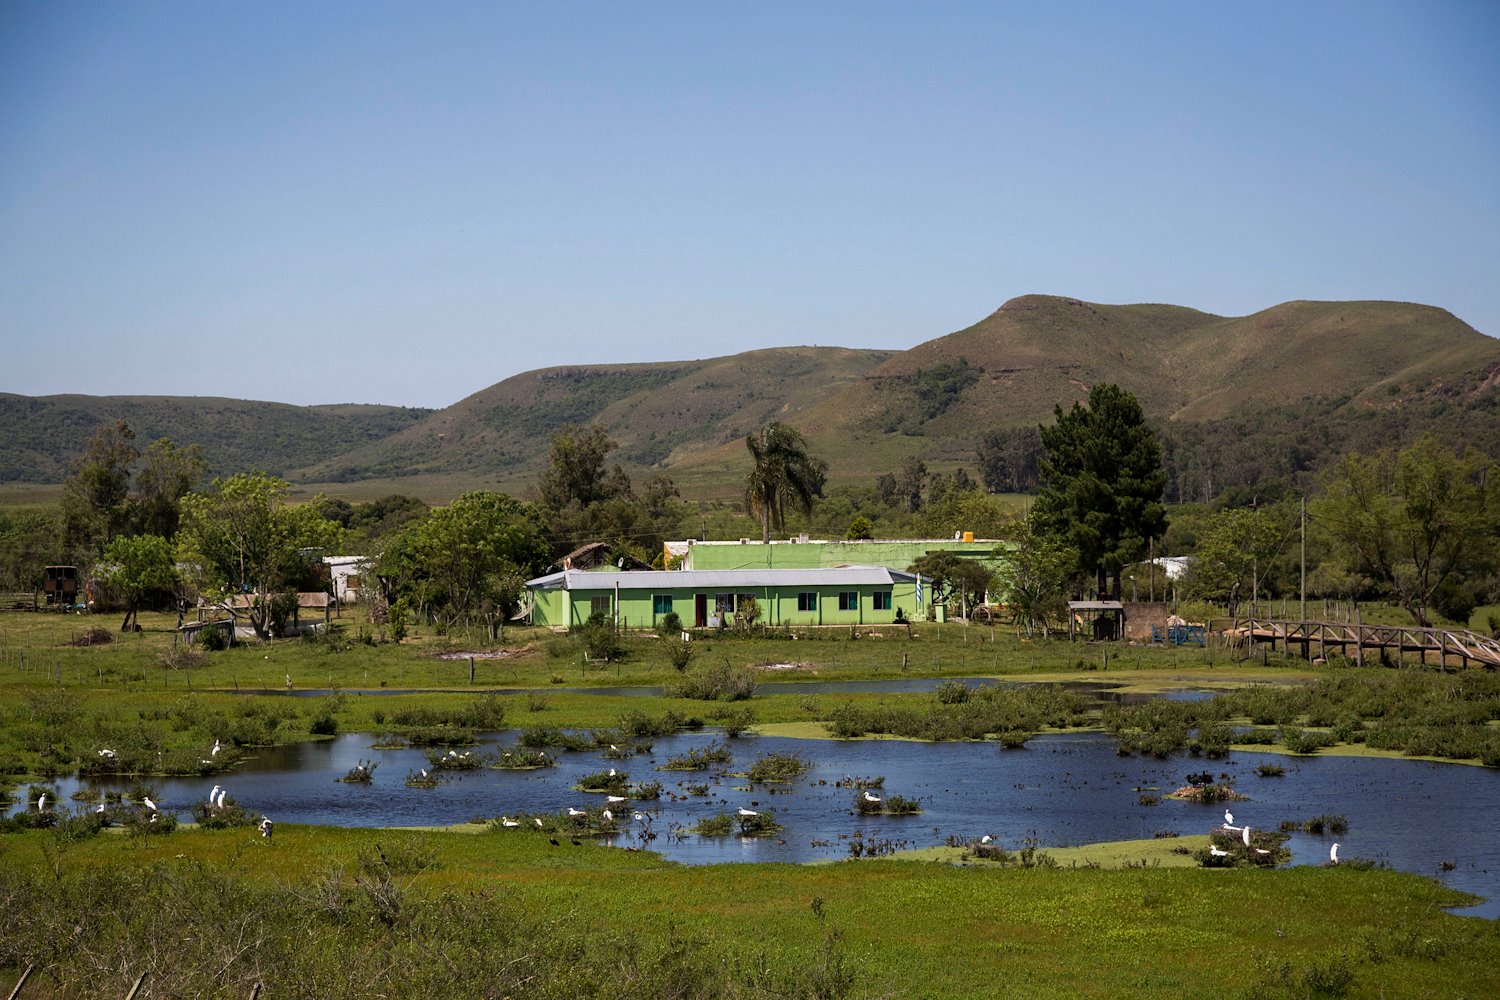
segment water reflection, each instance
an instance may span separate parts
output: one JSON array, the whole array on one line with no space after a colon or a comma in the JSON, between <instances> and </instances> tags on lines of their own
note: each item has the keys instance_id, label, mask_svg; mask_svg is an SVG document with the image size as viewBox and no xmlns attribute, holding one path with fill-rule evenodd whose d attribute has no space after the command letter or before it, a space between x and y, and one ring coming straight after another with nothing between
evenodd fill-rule
<instances>
[{"instance_id":1,"label":"water reflection","mask_svg":"<svg viewBox=\"0 0 1500 1000\"><path fill-rule=\"evenodd\" d=\"M507 813L554 812L603 804L600 797L570 790L580 777L615 765L637 781L660 780L673 796L649 805L658 838L647 846L681 863L800 862L848 857L851 834L911 847L941 846L948 836L992 835L1009 848L1031 835L1048 847L1151 837L1161 831L1203 834L1221 817L1222 807L1167 801L1143 806L1141 793L1162 794L1182 784L1187 773L1207 769L1222 774L1251 799L1233 805L1237 820L1263 829L1321 814L1344 814L1350 829L1340 837L1343 855L1384 861L1396 868L1438 877L1448 885L1490 897L1474 914L1500 917L1500 774L1492 769L1404 760L1327 756L1274 758L1287 768L1284 778L1258 778L1254 766L1268 755L1243 752L1213 763L1181 755L1166 761L1116 757L1113 740L1097 733L1042 736L1021 751L1002 751L992 744L803 740L766 737L729 741L734 763L705 773L656 771L667 758L723 738L707 731L658 739L651 755L620 762L592 753L561 754L557 768L522 772L486 769L454 773L453 780L432 789L406 788L406 774L427 764L421 751L373 749L368 733L266 750L226 777L154 780L159 802L182 815L220 782L236 800L281 822L358 826L444 825ZM667 830L743 806L771 813L785 829L777 839L666 837ZM886 792L921 799L924 813L910 817L860 817L853 810L854 792L833 785L844 776L884 776ZM785 787L754 786L729 774L771 751L800 754L813 765L808 775ZM1332 838L1296 834L1288 844L1298 864L1323 864ZM363 757L379 763L372 785L345 784L336 780ZM629 824L615 843L635 846L638 826ZM708 784L708 796L687 796L685 785ZM76 780L56 783L65 800L77 787ZM510 743L514 733L489 733L488 742ZM1452 872L1438 871L1444 860L1457 863Z\"/></svg>"}]
</instances>

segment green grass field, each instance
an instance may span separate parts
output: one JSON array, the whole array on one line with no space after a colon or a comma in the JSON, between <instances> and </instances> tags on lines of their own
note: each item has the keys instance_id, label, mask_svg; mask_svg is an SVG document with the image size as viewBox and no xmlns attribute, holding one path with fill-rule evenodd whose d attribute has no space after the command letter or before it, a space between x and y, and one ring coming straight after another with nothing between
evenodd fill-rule
<instances>
[{"instance_id":1,"label":"green grass field","mask_svg":"<svg viewBox=\"0 0 1500 1000\"><path fill-rule=\"evenodd\" d=\"M679 866L652 853L559 841L529 830L364 830L279 826L269 844L247 829L73 836L62 830L0 834L0 988L8 988L30 963L38 968L23 997L122 995L146 971L145 996L246 996L257 981L269 996L531 996L830 997L1493 996L1500 988L1500 933L1495 922L1444 913L1467 899L1425 877L1360 868L1208 871L1171 849L1195 838L1042 850L1057 867L954 866L959 849L818 865ZM319 713L331 713L340 731L383 731L398 711L473 712L479 687L527 689L483 704L508 726L610 727L628 710L705 719L746 708L767 732L815 737L842 705L940 709L932 694L775 694L732 703L586 693L578 688L672 684L680 679L656 638L630 636L622 663L586 664L575 639L517 628L495 649L472 636L419 633L403 643L363 643L351 618L336 642L291 640L212 653L195 666L171 661L173 616L143 616L146 631L76 647L92 628L117 629L115 618L0 612L0 782L70 769L106 739L189 754L229 729L284 741L311 739ZM700 644L690 671L726 663L770 680L992 675L1039 682L1088 680L1147 693L1183 686L1276 693L1339 678L1380 683L1394 672L1313 666L1279 656L1241 662L1215 651L1019 641L1004 630L933 624L910 638L711 639ZM294 699L250 690L284 691L287 674L296 688L394 688L407 694ZM503 658L476 658L471 689L467 654L506 652Z\"/></svg>"}]
</instances>

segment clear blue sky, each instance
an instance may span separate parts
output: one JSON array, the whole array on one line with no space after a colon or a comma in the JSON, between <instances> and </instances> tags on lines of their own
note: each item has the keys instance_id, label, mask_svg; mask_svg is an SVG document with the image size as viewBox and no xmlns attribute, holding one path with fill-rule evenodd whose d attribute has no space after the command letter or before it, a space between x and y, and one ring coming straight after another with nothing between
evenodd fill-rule
<instances>
[{"instance_id":1,"label":"clear blue sky","mask_svg":"<svg viewBox=\"0 0 1500 1000\"><path fill-rule=\"evenodd\" d=\"M225 395L302 403L356 401L441 406L520 371L549 365L704 357L787 343L904 348L973 323L1016 294L1044 291L1103 302L1171 302L1238 316L1293 298L1414 300L1444 307L1491 336L1500 325L1500 3L686 4L93 3L10 0L0 5L0 392Z\"/></svg>"}]
</instances>

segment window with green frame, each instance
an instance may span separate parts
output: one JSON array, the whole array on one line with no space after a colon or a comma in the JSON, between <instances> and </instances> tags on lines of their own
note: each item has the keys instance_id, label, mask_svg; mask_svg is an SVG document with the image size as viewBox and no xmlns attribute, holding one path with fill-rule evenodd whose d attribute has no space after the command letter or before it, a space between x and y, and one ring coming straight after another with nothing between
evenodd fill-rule
<instances>
[{"instance_id":1,"label":"window with green frame","mask_svg":"<svg viewBox=\"0 0 1500 1000\"><path fill-rule=\"evenodd\" d=\"M801 612L817 611L817 594L814 592L799 592L797 596L797 610Z\"/></svg>"},{"instance_id":2,"label":"window with green frame","mask_svg":"<svg viewBox=\"0 0 1500 1000\"><path fill-rule=\"evenodd\" d=\"M857 611L859 608L859 595L857 591L841 591L838 595L838 607L840 611Z\"/></svg>"},{"instance_id":3,"label":"window with green frame","mask_svg":"<svg viewBox=\"0 0 1500 1000\"><path fill-rule=\"evenodd\" d=\"M873 602L873 609L879 611L889 611L892 607L892 591L877 591L872 594Z\"/></svg>"},{"instance_id":4,"label":"window with green frame","mask_svg":"<svg viewBox=\"0 0 1500 1000\"><path fill-rule=\"evenodd\" d=\"M653 614L658 615L665 615L673 612L673 599L672 595L653 595Z\"/></svg>"},{"instance_id":5,"label":"window with green frame","mask_svg":"<svg viewBox=\"0 0 1500 1000\"><path fill-rule=\"evenodd\" d=\"M591 615L597 614L607 616L611 614L612 610L612 600L610 595L605 594L603 595L593 595L590 599L590 607Z\"/></svg>"}]
</instances>

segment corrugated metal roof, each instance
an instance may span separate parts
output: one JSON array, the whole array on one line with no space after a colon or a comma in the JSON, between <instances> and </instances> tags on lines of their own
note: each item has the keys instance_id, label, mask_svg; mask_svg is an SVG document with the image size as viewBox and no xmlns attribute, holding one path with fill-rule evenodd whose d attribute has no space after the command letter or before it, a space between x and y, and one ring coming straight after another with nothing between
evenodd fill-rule
<instances>
[{"instance_id":1,"label":"corrugated metal roof","mask_svg":"<svg viewBox=\"0 0 1500 1000\"><path fill-rule=\"evenodd\" d=\"M527 581L529 589L612 590L618 585L621 590L699 589L703 590L803 585L824 586L889 585L895 581L914 581L915 575L873 566L856 566L836 568L620 572L602 571L563 571Z\"/></svg>"}]
</instances>

